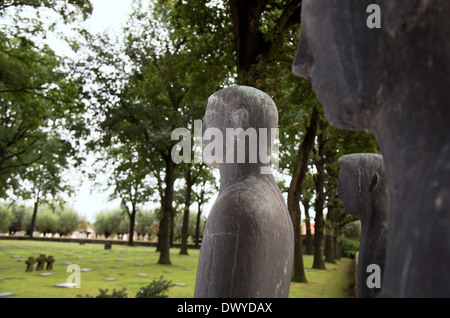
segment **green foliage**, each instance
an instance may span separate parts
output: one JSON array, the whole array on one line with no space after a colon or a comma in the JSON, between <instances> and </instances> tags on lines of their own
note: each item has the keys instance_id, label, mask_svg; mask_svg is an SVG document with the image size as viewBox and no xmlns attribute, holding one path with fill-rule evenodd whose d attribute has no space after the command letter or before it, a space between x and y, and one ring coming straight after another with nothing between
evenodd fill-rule
<instances>
[{"instance_id":1,"label":"green foliage","mask_svg":"<svg viewBox=\"0 0 450 318\"><path fill-rule=\"evenodd\" d=\"M112 292L109 295L108 293L108 289L99 289L100 294L94 297L87 294L84 296L80 294L76 296L78 297L76 298L127 298L126 288L124 288L121 290L117 290L114 288Z\"/></svg>"},{"instance_id":2,"label":"green foliage","mask_svg":"<svg viewBox=\"0 0 450 318\"><path fill-rule=\"evenodd\" d=\"M341 255L342 257L346 257L354 259L355 257L356 252L359 250L359 241L354 240L345 238L344 237L341 241Z\"/></svg>"},{"instance_id":3,"label":"green foliage","mask_svg":"<svg viewBox=\"0 0 450 318\"><path fill-rule=\"evenodd\" d=\"M81 13L84 20L93 12L93 7L89 0L70 0L66 1L58 0L28 0L24 1L10 0L4 0L0 2L0 18L8 8L18 8L27 7L31 8L40 9L47 8L52 10L61 15L65 22L73 21L74 17Z\"/></svg>"},{"instance_id":4,"label":"green foliage","mask_svg":"<svg viewBox=\"0 0 450 318\"><path fill-rule=\"evenodd\" d=\"M67 158L74 155L74 149L69 141L70 131L78 130L81 114L85 111L81 96L81 88L74 79L72 70L68 69L61 58L51 49L41 41L52 30L43 26L45 18L41 18L40 10L45 9L56 11L66 22L76 13L82 12L84 19L92 12L92 6L88 0L61 1L57 0L36 0L32 1L1 1L0 6L0 17L4 20L0 27L0 182L0 197L4 198L10 194L21 196L31 189L16 193L25 180L35 182L39 178L39 183L46 184L46 191L52 188L53 192L58 192L62 189L53 189L62 182L58 177L62 168L67 166ZM24 7L34 10L27 10L27 14L21 14Z\"/></svg>"},{"instance_id":5,"label":"green foliage","mask_svg":"<svg viewBox=\"0 0 450 318\"><path fill-rule=\"evenodd\" d=\"M150 235L156 234L154 230L158 222L156 214L152 211L139 211L136 216L136 232L140 235L148 235L150 239Z\"/></svg>"},{"instance_id":6,"label":"green foliage","mask_svg":"<svg viewBox=\"0 0 450 318\"><path fill-rule=\"evenodd\" d=\"M173 234L175 242L176 241L180 241L181 239L182 228L183 218L183 213L178 213L175 215L174 222ZM189 215L188 228L189 229L188 234L189 237L194 238L195 236L196 225L197 219L197 213L192 213L192 211ZM200 233L203 233L203 229L206 222L202 219L200 219Z\"/></svg>"},{"instance_id":7,"label":"green foliage","mask_svg":"<svg viewBox=\"0 0 450 318\"><path fill-rule=\"evenodd\" d=\"M348 223L342 227L342 232L344 236L351 238L355 238L360 237L361 233L361 222L358 220Z\"/></svg>"},{"instance_id":8,"label":"green foliage","mask_svg":"<svg viewBox=\"0 0 450 318\"><path fill-rule=\"evenodd\" d=\"M58 220L57 215L47 208L39 213L36 220L36 230L45 234L50 233L56 233Z\"/></svg>"},{"instance_id":9,"label":"green foliage","mask_svg":"<svg viewBox=\"0 0 450 318\"><path fill-rule=\"evenodd\" d=\"M122 230L124 230L123 224L121 230L119 227L122 221L126 220L126 216L123 211L119 209L120 210L107 211L103 211L97 214L96 218L93 224L94 231L99 235L103 234L107 238L113 234L123 234L127 232ZM126 230L126 225L125 228Z\"/></svg>"},{"instance_id":10,"label":"green foliage","mask_svg":"<svg viewBox=\"0 0 450 318\"><path fill-rule=\"evenodd\" d=\"M57 210L56 213L58 217L56 229L56 232L63 236L71 233L75 231L78 227L80 222L80 218L78 214L73 210L69 208L66 208L61 210L61 209Z\"/></svg>"},{"instance_id":11,"label":"green foliage","mask_svg":"<svg viewBox=\"0 0 450 318\"><path fill-rule=\"evenodd\" d=\"M153 280L148 286L141 288L141 290L137 293L135 297L138 298L167 298L167 295L163 294L172 286L173 286L171 281L164 280L162 275L157 281Z\"/></svg>"},{"instance_id":12,"label":"green foliage","mask_svg":"<svg viewBox=\"0 0 450 318\"><path fill-rule=\"evenodd\" d=\"M11 210L8 206L0 205L0 233L10 232L9 231L9 229L13 222L14 218L14 216Z\"/></svg>"},{"instance_id":13,"label":"green foliage","mask_svg":"<svg viewBox=\"0 0 450 318\"><path fill-rule=\"evenodd\" d=\"M172 285L171 281L164 280L162 275L158 280L154 280L147 286L141 288L136 295L135 298L166 298L168 297L165 293ZM114 288L111 294L108 293L108 289L99 289L100 293L94 297L87 294L84 296L80 294L76 296L79 298L127 298L128 296L125 287L121 290L117 290Z\"/></svg>"}]
</instances>

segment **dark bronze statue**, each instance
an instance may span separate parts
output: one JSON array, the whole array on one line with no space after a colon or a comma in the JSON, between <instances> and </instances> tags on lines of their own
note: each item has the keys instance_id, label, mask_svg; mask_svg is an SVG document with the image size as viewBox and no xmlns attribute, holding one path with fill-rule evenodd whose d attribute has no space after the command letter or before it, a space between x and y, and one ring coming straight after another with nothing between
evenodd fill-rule
<instances>
[{"instance_id":1,"label":"dark bronze statue","mask_svg":"<svg viewBox=\"0 0 450 318\"><path fill-rule=\"evenodd\" d=\"M389 215L389 200L388 187L386 179L384 165L382 156L377 154L352 154L343 156L339 159L340 169L341 167L337 193L340 197L346 212L358 216L361 222L361 233L358 264L357 275L357 291L358 297L363 298L375 297L380 291L380 286L373 286L366 283L372 274L370 270L370 265L376 265L380 271L380 283L384 271Z\"/></svg>"},{"instance_id":2,"label":"dark bronze statue","mask_svg":"<svg viewBox=\"0 0 450 318\"><path fill-rule=\"evenodd\" d=\"M313 87L324 107L326 117L331 124L339 128L350 130L371 131L376 137L385 161L390 199L390 219L385 268L381 296L388 297L450 297L450 275L447 268L450 263L450 93L450 1L432 0L304 0L302 7L302 34L293 67L294 74L312 79ZM380 5L381 28L369 28L367 8L372 4Z\"/></svg>"},{"instance_id":3,"label":"dark bronze statue","mask_svg":"<svg viewBox=\"0 0 450 318\"><path fill-rule=\"evenodd\" d=\"M273 135L271 128L277 129L278 117L276 105L268 95L252 87L239 86L222 89L210 97L203 123L203 160L208 164L219 169L220 175L220 191L218 197L210 211L204 232L200 254L195 289L195 296L200 298L209 297L217 298L288 297L293 263L294 240L292 223L283 197L271 172L267 156L270 158ZM207 151L214 142L216 146L214 150Z\"/></svg>"}]
</instances>

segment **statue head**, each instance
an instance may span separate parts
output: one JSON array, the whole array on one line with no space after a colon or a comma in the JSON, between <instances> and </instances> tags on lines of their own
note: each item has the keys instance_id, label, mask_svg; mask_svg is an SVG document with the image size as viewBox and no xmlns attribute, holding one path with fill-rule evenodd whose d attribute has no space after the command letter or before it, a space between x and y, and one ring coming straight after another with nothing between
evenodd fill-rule
<instances>
[{"instance_id":1,"label":"statue head","mask_svg":"<svg viewBox=\"0 0 450 318\"><path fill-rule=\"evenodd\" d=\"M301 36L292 71L299 76L312 79L313 88L324 107L326 118L333 126L347 130L370 131L374 120L385 104L387 94L400 79L398 69L404 67L397 63L404 53L400 49L399 38L419 25L426 9L435 0L360 0L356 1L344 0L304 0L302 5L301 26ZM373 3L380 7L381 28L370 28L367 23L371 13L367 10ZM410 44L409 50L415 50L414 44Z\"/></svg>"},{"instance_id":2,"label":"statue head","mask_svg":"<svg viewBox=\"0 0 450 318\"><path fill-rule=\"evenodd\" d=\"M342 156L338 161L341 168L337 192L347 213L362 216L364 211L371 211L374 209L383 211L387 214L388 202L388 191L383 160L383 156L376 154L353 154Z\"/></svg>"},{"instance_id":3,"label":"statue head","mask_svg":"<svg viewBox=\"0 0 450 318\"><path fill-rule=\"evenodd\" d=\"M250 163L261 164L270 164L270 154L278 123L278 113L274 101L265 93L257 89L246 86L235 86L222 89L210 96L204 118L202 127L203 161L207 164L217 168L222 163L230 164L239 163L246 164Z\"/></svg>"}]
</instances>

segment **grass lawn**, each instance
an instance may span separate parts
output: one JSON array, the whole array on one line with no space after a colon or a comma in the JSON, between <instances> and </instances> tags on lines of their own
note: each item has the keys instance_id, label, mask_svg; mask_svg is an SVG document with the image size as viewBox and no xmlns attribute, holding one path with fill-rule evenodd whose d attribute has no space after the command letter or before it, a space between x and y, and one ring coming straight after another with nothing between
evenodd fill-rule
<instances>
[{"instance_id":1,"label":"grass lawn","mask_svg":"<svg viewBox=\"0 0 450 318\"><path fill-rule=\"evenodd\" d=\"M79 295L84 295L98 296L99 289L120 290L126 287L128 298L134 298L137 292L143 287L162 276L174 284L183 284L183 286L172 286L166 294L171 298L193 298L199 250L189 250L189 255L178 255L179 249L172 249L171 260L173 265L158 265L159 253L155 252L155 247L131 247L119 245L113 245L111 250L105 250L103 244L86 244L54 242L0 240L0 292L11 292L16 294L15 298L73 298ZM336 264L326 264L327 270L315 270L310 268L312 261L312 256L304 256L308 284L291 283L290 298L337 298L352 297L349 291L354 279L354 269L353 260L343 258ZM40 254L52 255L57 261L53 264L53 270L37 272L25 272L26 266L24 262L30 256L39 257ZM67 265L63 263L71 263L79 265L81 269L92 269L87 272L81 272L81 288L55 288L54 284L65 283L72 272L67 272ZM55 275L43 277L39 273L52 273ZM105 281L104 278L117 278L113 281ZM146 273L146 277L137 275Z\"/></svg>"}]
</instances>

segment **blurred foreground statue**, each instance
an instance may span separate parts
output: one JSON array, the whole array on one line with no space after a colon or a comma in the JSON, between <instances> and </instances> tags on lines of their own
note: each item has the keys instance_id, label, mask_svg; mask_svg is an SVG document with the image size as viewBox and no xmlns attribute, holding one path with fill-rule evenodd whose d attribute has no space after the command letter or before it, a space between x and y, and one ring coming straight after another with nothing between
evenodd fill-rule
<instances>
[{"instance_id":1,"label":"blurred foreground statue","mask_svg":"<svg viewBox=\"0 0 450 318\"><path fill-rule=\"evenodd\" d=\"M270 169L270 155L278 120L277 106L268 95L254 88L243 86L222 89L210 97L203 123L203 162L219 169L220 175L220 192L209 214L204 232L200 253L195 290L195 297L234 298L261 298L288 297L293 263L294 240L292 223L284 200Z\"/></svg>"},{"instance_id":2,"label":"blurred foreground statue","mask_svg":"<svg viewBox=\"0 0 450 318\"><path fill-rule=\"evenodd\" d=\"M450 275L448 269L450 262L450 41L450 1L434 0L303 0L302 11L302 34L293 67L294 74L312 79L313 87L324 107L326 117L331 124L341 129L371 131L377 139L385 162L390 198L390 216L385 268L380 297L450 297ZM369 28L367 8L374 3L380 6L381 28Z\"/></svg>"},{"instance_id":3,"label":"blurred foreground statue","mask_svg":"<svg viewBox=\"0 0 450 318\"><path fill-rule=\"evenodd\" d=\"M389 215L389 199L388 188L382 156L377 154L352 154L343 156L339 159L340 169L340 174L338 186L338 194L340 197L346 213L357 215L361 222L361 233L358 264L357 275L357 293L359 298L367 298L374 297L380 292L381 280L384 271ZM367 284L367 279L371 280L372 272L370 269L374 264L380 272L378 273L380 277L375 277L372 279L380 279L379 286L376 286Z\"/></svg>"}]
</instances>

